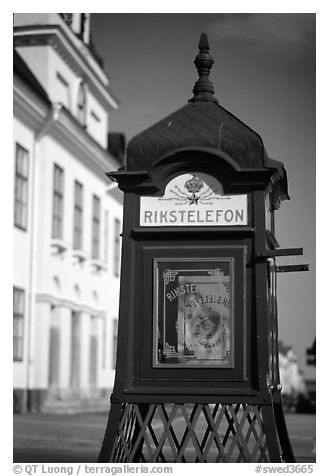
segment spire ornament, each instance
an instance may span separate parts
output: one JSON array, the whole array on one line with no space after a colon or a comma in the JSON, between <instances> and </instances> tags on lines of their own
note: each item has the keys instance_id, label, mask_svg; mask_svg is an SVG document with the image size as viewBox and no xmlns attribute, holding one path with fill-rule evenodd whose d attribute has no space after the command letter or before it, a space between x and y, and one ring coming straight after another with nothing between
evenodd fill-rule
<instances>
[{"instance_id":1,"label":"spire ornament","mask_svg":"<svg viewBox=\"0 0 329 476\"><path fill-rule=\"evenodd\" d=\"M193 90L194 97L188 101L190 102L205 101L209 101L213 102L218 103L218 101L214 96L214 88L212 83L209 79L209 74L214 62L212 57L209 52L209 47L208 38L206 33L202 33L200 39L198 47L199 49L199 53L196 57L194 63L197 69L199 75L199 79L195 84Z\"/></svg>"}]
</instances>

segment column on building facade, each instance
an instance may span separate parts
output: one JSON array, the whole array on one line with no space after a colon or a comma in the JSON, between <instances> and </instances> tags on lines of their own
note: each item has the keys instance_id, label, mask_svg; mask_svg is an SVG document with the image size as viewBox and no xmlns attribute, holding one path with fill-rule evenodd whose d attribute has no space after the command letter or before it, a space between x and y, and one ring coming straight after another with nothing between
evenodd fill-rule
<instances>
[{"instance_id":1,"label":"column on building facade","mask_svg":"<svg viewBox=\"0 0 329 476\"><path fill-rule=\"evenodd\" d=\"M33 335L31 345L33 349L31 367L32 375L31 384L29 390L29 406L31 410L36 410L40 409L47 395L48 387L49 346L49 327L51 307L51 303L47 301L37 301L35 308L35 318L34 337Z\"/></svg>"},{"instance_id":2,"label":"column on building facade","mask_svg":"<svg viewBox=\"0 0 329 476\"><path fill-rule=\"evenodd\" d=\"M90 340L90 352L89 375L89 380L90 390L91 394L95 395L99 395L100 364L101 360L101 319L98 313L91 316L90 325L90 332L89 336Z\"/></svg>"},{"instance_id":3,"label":"column on building facade","mask_svg":"<svg viewBox=\"0 0 329 476\"><path fill-rule=\"evenodd\" d=\"M72 311L69 307L60 305L59 308L60 330L60 361L59 366L60 370L59 375L59 385L62 398L70 395L70 374L71 370L70 366L71 356L71 343L72 315Z\"/></svg>"},{"instance_id":4,"label":"column on building facade","mask_svg":"<svg viewBox=\"0 0 329 476\"><path fill-rule=\"evenodd\" d=\"M57 397L59 392L60 384L60 367L61 345L61 324L60 315L61 307L52 304L50 312L49 333L49 355L48 376L49 388L48 397Z\"/></svg>"},{"instance_id":5,"label":"column on building facade","mask_svg":"<svg viewBox=\"0 0 329 476\"><path fill-rule=\"evenodd\" d=\"M90 386L89 379L90 348L90 314L84 311L80 311L81 339L80 367L81 371L80 376L80 389L82 397L88 397L90 392L89 391Z\"/></svg>"}]
</instances>

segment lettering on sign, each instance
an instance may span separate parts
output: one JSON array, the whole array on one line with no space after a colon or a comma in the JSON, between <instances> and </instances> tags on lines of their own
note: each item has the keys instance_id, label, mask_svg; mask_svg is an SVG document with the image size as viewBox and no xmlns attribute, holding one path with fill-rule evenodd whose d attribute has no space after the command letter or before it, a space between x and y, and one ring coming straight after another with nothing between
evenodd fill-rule
<instances>
[{"instance_id":1,"label":"lettering on sign","mask_svg":"<svg viewBox=\"0 0 329 476\"><path fill-rule=\"evenodd\" d=\"M168 184L162 197L151 197L143 196L140 200L140 225L145 227L164 226L232 226L247 225L248 221L247 210L247 195L224 195L222 186L218 180L206 174L200 173L193 174L189 173L176 177Z\"/></svg>"}]
</instances>

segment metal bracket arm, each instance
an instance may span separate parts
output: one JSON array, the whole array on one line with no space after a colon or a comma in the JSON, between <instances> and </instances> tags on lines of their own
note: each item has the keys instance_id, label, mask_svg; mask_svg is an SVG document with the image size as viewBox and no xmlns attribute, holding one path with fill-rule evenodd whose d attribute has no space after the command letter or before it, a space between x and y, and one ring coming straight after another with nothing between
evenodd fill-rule
<instances>
[{"instance_id":1,"label":"metal bracket arm","mask_svg":"<svg viewBox=\"0 0 329 476\"><path fill-rule=\"evenodd\" d=\"M303 248L290 248L288 249L275 249L265 250L258 253L255 256L256 259L261 259L275 257L281 256L285 256L302 255L303 253Z\"/></svg>"},{"instance_id":2,"label":"metal bracket arm","mask_svg":"<svg viewBox=\"0 0 329 476\"><path fill-rule=\"evenodd\" d=\"M309 271L309 265L307 264L302 264L300 265L290 265L280 266L276 266L276 270L278 273L287 272L307 271Z\"/></svg>"}]
</instances>

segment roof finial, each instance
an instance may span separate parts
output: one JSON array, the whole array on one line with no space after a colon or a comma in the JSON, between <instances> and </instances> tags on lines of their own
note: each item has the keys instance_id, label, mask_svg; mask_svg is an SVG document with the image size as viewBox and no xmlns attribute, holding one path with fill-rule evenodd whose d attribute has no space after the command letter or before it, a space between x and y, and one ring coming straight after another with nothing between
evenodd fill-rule
<instances>
[{"instance_id":1,"label":"roof finial","mask_svg":"<svg viewBox=\"0 0 329 476\"><path fill-rule=\"evenodd\" d=\"M206 33L202 33L200 39L198 47L199 47L199 53L196 57L194 63L198 71L199 77L198 81L195 84L193 90L194 97L188 101L190 102L203 101L210 101L218 103L217 99L213 97L214 92L214 88L212 83L209 79L209 74L214 62L212 57L209 52L209 45L207 35Z\"/></svg>"}]
</instances>

